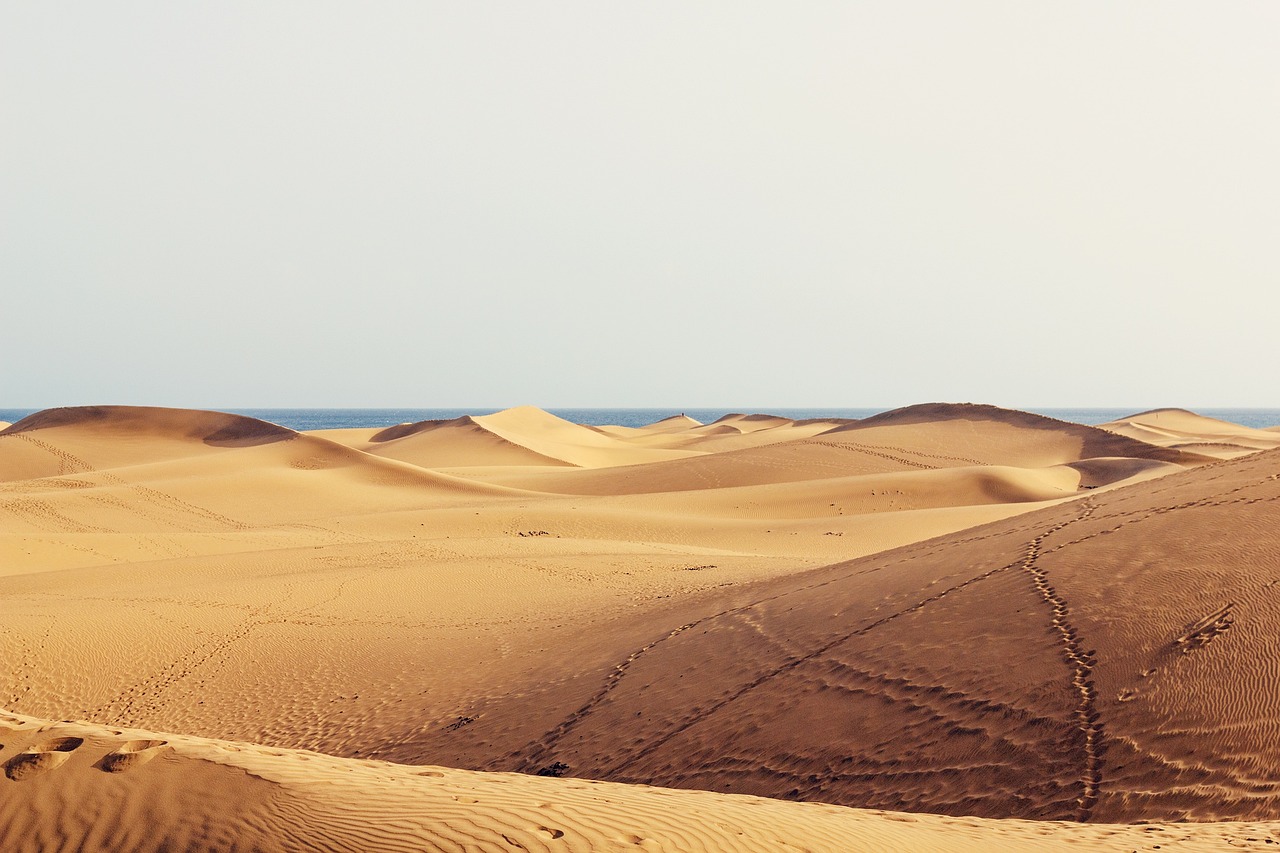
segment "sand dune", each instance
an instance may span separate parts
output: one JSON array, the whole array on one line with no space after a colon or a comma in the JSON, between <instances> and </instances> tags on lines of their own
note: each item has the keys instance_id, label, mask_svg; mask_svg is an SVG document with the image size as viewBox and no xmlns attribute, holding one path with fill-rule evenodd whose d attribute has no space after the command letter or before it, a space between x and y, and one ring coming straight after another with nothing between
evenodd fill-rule
<instances>
[{"instance_id":1,"label":"sand dune","mask_svg":"<svg viewBox=\"0 0 1280 853\"><path fill-rule=\"evenodd\" d=\"M692 454L664 447L647 448L638 442L629 442L609 432L571 423L534 407L524 406L483 416L467 416L447 421L428 421L369 431L344 430L327 437L372 454L401 460L429 468L450 467L544 465L559 466L606 467L685 458ZM682 430L691 419L666 424L665 429ZM634 431L641 436L651 436L662 430Z\"/></svg>"},{"instance_id":2,"label":"sand dune","mask_svg":"<svg viewBox=\"0 0 1280 853\"><path fill-rule=\"evenodd\" d=\"M0 847L9 851L110 850L416 851L420 850L513 851L772 851L788 849L850 853L908 850L953 851L1095 851L1148 850L1229 851L1280 840L1280 825L1264 823L1118 826L987 820L869 811L741 796L510 774L477 773L435 766L405 766L184 736L0 715L5 743L0 753L7 777L0 780Z\"/></svg>"},{"instance_id":3,"label":"sand dune","mask_svg":"<svg viewBox=\"0 0 1280 853\"><path fill-rule=\"evenodd\" d=\"M1271 430L1259 430L1200 415L1181 409L1159 409L1132 415L1123 419L1101 425L1104 429L1157 446L1188 450L1199 454L1220 458L1234 458L1257 451L1280 447L1280 439Z\"/></svg>"},{"instance_id":4,"label":"sand dune","mask_svg":"<svg viewBox=\"0 0 1280 853\"><path fill-rule=\"evenodd\" d=\"M283 441L297 436L294 431L248 417L213 412L117 406L96 406L45 410L32 415L0 431L0 481L30 479L74 472L85 467L73 459L91 459L86 465L101 469L216 452L220 449Z\"/></svg>"},{"instance_id":5,"label":"sand dune","mask_svg":"<svg viewBox=\"0 0 1280 853\"><path fill-rule=\"evenodd\" d=\"M1040 467L1096 457L1122 457L1150 459L1184 464L1196 464L1208 461L1205 457L1173 450L1154 449L1150 444L1093 427L1069 423L1039 415L974 404L924 404L895 410L829 430L820 438L893 452L901 444L904 458L932 464L1011 464Z\"/></svg>"},{"instance_id":6,"label":"sand dune","mask_svg":"<svg viewBox=\"0 0 1280 853\"><path fill-rule=\"evenodd\" d=\"M395 427L373 433L365 441L353 446L375 455L397 459L428 468L447 466L540 465L567 466L573 463L545 455L486 428L473 417L465 416L454 420L439 422L424 422Z\"/></svg>"},{"instance_id":7,"label":"sand dune","mask_svg":"<svg viewBox=\"0 0 1280 853\"><path fill-rule=\"evenodd\" d=\"M123 798L175 832L266 840L282 824L302 848L331 833L337 848L361 848L348 804L366 800L374 820L421 843L474 818L477 846L502 839L484 827L525 825L555 789L556 803L586 792L574 844L606 848L633 833L653 849L680 849L713 821L752 827L740 849L778 849L767 826L812 849L852 849L847 830L869 849L900 849L902 831L929 850L1093 843L1103 835L1065 835L1058 824L956 823L724 797L725 792L935 814L1095 821L1272 819L1280 812L1271 713L1279 703L1265 639L1279 631L1268 591L1280 578L1275 513L1280 455L1264 452L1224 462L1185 449L992 407L928 405L851 423L737 415L706 425L678 416L641 429L580 427L529 407L460 420L302 434L248 417L183 410L95 407L40 412L0 432L0 654L16 663L0 676L0 704L42 720L85 719L134 734L52 724L45 739L84 737L90 752L41 747L24 734L0 737L26 788L0 829L42 837L18 812L28 808L62 833L133 833L134 820L102 817ZM418 789L410 771L316 756L231 771L204 737L262 744L234 755L291 749L492 771L522 771L685 788L688 807L631 830L646 789L448 771L483 804L498 789L520 794L501 815L466 804L457 819L428 818L395 804ZM141 765L120 739L171 743L136 773L104 773L93 764ZM266 780L253 800L286 810L231 816L217 805ZM93 801L71 827L50 815L71 796ZM381 767L374 789L345 788L335 780ZM161 767L165 791L118 786ZM173 780L185 773L216 795L202 801ZM807 822L829 812L836 823L828 837ZM1148 838L1116 829L1117 844Z\"/></svg>"}]
</instances>

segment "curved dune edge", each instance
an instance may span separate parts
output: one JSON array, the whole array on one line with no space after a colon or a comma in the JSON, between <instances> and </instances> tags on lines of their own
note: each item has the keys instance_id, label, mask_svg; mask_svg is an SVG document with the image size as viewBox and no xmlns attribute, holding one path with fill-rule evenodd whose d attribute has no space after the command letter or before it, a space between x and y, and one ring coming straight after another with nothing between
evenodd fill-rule
<instances>
[{"instance_id":1,"label":"curved dune edge","mask_svg":"<svg viewBox=\"0 0 1280 853\"><path fill-rule=\"evenodd\" d=\"M339 850L598 851L773 851L784 849L854 853L861 851L1086 851L1263 849L1280 841L1280 823L1101 825L931 816L778 801L758 797L335 758L322 754L71 722L54 722L0 713L5 775L0 781L0 848L15 851L54 849L151 851L169 849ZM31 761L51 754L57 761Z\"/></svg>"}]
</instances>

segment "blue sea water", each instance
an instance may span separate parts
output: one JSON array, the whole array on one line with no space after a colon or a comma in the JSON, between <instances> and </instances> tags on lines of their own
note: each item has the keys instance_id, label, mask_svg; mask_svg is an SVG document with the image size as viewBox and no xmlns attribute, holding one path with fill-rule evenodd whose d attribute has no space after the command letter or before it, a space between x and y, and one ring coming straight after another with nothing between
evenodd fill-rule
<instances>
[{"instance_id":1,"label":"blue sea water","mask_svg":"<svg viewBox=\"0 0 1280 853\"><path fill-rule=\"evenodd\" d=\"M498 409L416 408L227 408L222 410L247 415L298 430L379 427L431 419L450 419L469 414L478 415L492 413ZM594 425L642 426L681 413L704 423L710 422L730 413L763 413L795 419L820 418L860 419L882 412L886 408L800 408L747 406L735 409L713 408L606 408L548 409L551 413L575 423ZM1029 408L1025 410L1080 424L1097 424L1117 419L1152 407L1127 408ZM1200 414L1255 428L1262 428L1280 425L1280 408L1207 408L1195 410ZM0 421L16 422L36 409L0 409Z\"/></svg>"}]
</instances>

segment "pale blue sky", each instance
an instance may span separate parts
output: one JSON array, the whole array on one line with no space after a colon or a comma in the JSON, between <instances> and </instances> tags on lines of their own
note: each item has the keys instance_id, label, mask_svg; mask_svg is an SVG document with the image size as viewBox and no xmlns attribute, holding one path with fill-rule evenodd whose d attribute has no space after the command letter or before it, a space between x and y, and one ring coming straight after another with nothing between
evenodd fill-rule
<instances>
[{"instance_id":1,"label":"pale blue sky","mask_svg":"<svg viewBox=\"0 0 1280 853\"><path fill-rule=\"evenodd\" d=\"M932 400L971 400L1018 406L1273 406L1280 263L1280 5L1265 2L495 3L384 2L0 3L0 284L3 288L0 407L119 403L200 406L885 406Z\"/></svg>"}]
</instances>

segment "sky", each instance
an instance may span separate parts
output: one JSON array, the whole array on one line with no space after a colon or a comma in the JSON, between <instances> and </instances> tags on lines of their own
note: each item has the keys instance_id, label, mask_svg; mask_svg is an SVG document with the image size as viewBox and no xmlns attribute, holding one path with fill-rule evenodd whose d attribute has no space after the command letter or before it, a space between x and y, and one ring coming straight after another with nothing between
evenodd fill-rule
<instances>
[{"instance_id":1,"label":"sky","mask_svg":"<svg viewBox=\"0 0 1280 853\"><path fill-rule=\"evenodd\" d=\"M1280 3L1152 2L562 2L27 2L0 0L0 407L113 403L203 407L359 407L892 406L929 401L972 401L1014 406L1280 406L1275 374L1280 293Z\"/></svg>"}]
</instances>

